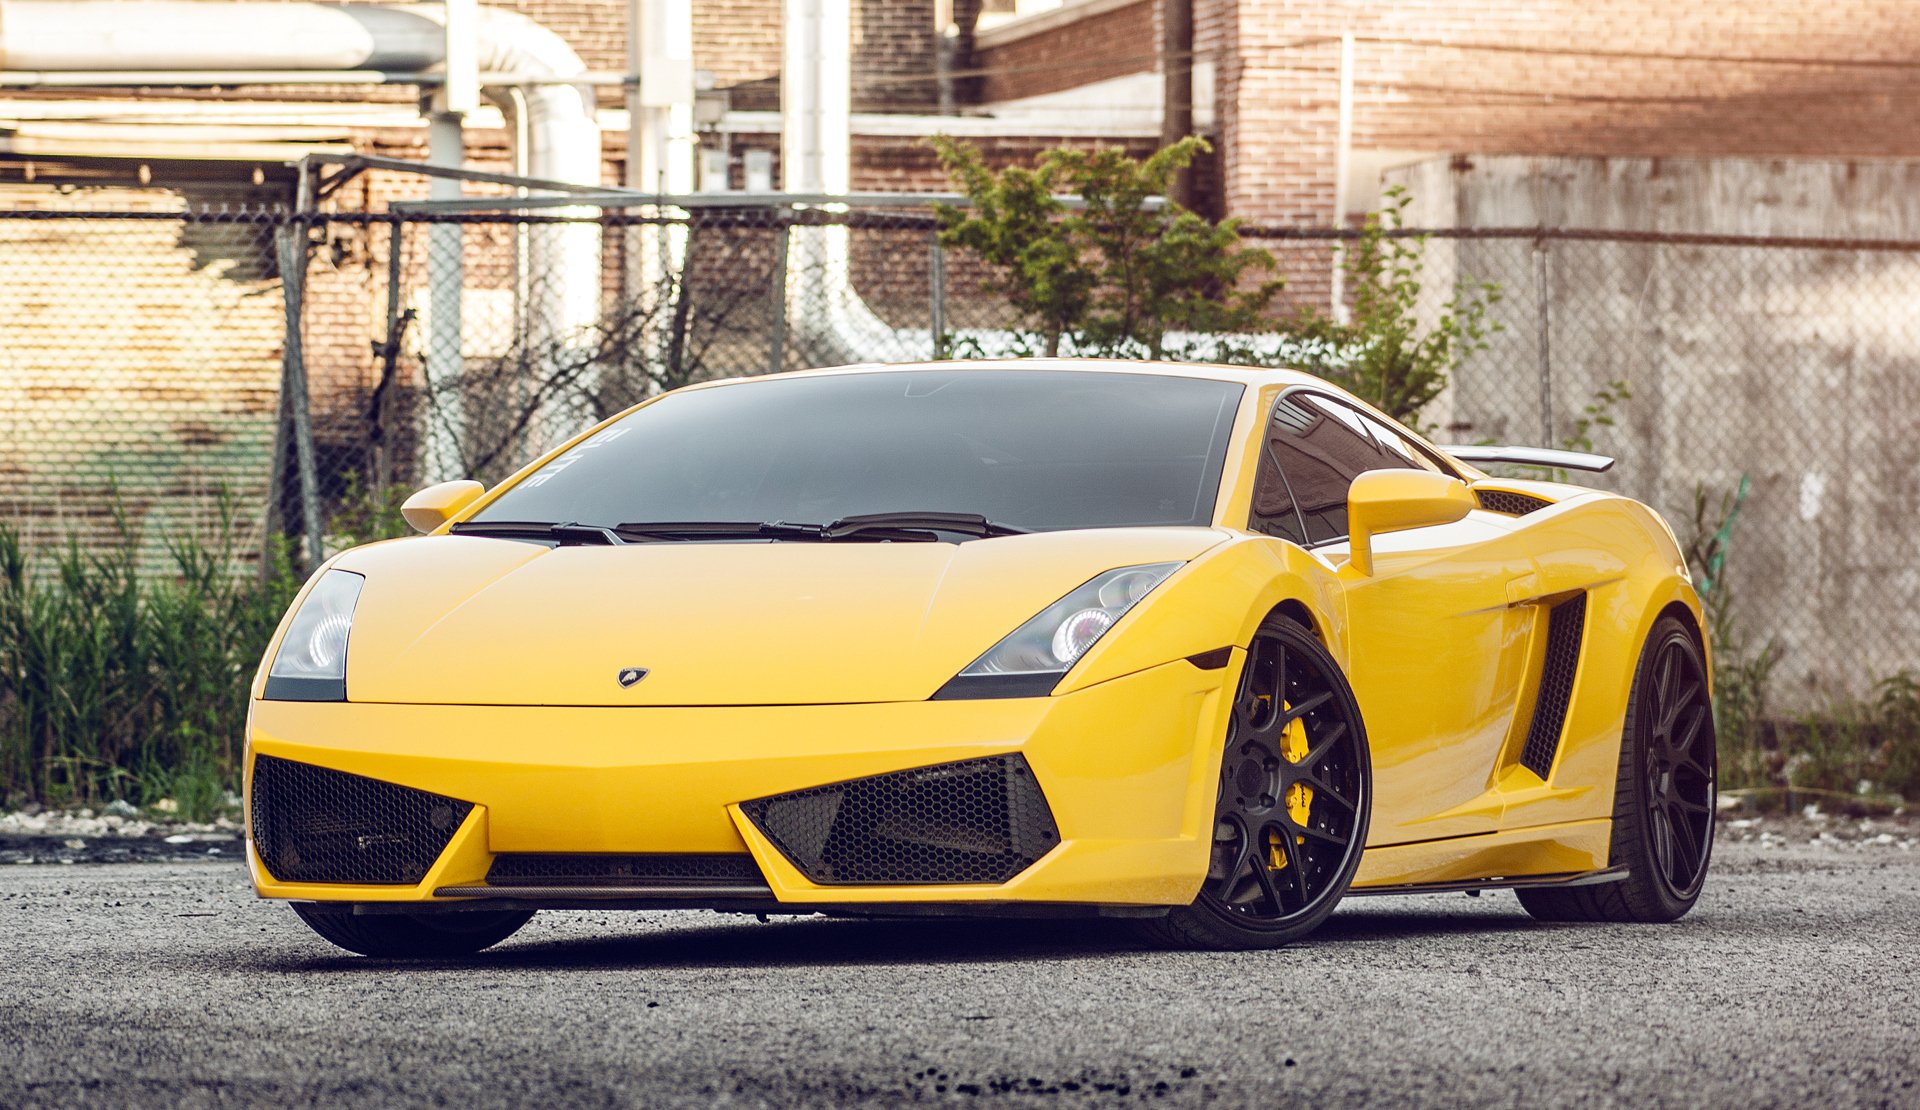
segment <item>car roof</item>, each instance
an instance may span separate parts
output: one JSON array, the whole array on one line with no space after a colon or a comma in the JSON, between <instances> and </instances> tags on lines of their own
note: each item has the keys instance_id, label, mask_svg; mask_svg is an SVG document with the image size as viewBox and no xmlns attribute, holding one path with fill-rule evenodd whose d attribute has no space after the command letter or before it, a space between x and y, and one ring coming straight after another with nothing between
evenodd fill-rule
<instances>
[{"instance_id":1,"label":"car roof","mask_svg":"<svg viewBox=\"0 0 1920 1110\"><path fill-rule=\"evenodd\" d=\"M1220 380L1255 386L1325 384L1322 379L1295 369L1194 363L1159 362L1103 358L1031 358L949 360L900 363L861 363L726 380L730 384L777 378L939 370L997 370L1020 369L1077 372L1122 373Z\"/></svg>"}]
</instances>

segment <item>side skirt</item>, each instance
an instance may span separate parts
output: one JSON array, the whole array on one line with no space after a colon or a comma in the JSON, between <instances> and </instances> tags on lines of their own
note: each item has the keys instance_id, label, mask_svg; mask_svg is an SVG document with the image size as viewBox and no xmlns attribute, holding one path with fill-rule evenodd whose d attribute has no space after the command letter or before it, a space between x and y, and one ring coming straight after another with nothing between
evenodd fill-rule
<instances>
[{"instance_id":1,"label":"side skirt","mask_svg":"<svg viewBox=\"0 0 1920 1110\"><path fill-rule=\"evenodd\" d=\"M1597 871L1571 874L1494 878L1470 881L1422 883L1349 889L1347 897L1462 892L1472 893L1487 890L1526 888L1547 888L1560 889L1599 885L1622 881L1629 877L1625 865Z\"/></svg>"}]
</instances>

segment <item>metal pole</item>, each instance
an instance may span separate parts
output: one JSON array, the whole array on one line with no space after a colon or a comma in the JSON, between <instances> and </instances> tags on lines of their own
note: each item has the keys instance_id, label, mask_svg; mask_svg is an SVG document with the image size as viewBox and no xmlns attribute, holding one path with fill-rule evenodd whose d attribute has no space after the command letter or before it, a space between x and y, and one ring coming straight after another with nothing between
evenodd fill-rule
<instances>
[{"instance_id":1,"label":"metal pole","mask_svg":"<svg viewBox=\"0 0 1920 1110\"><path fill-rule=\"evenodd\" d=\"M324 562L324 538L322 534L316 464L302 346L302 325L307 238L306 218L297 215L291 228L283 228L276 233L279 266L281 271L285 317L282 393L284 406L289 416L297 471L309 570Z\"/></svg>"},{"instance_id":2,"label":"metal pole","mask_svg":"<svg viewBox=\"0 0 1920 1110\"><path fill-rule=\"evenodd\" d=\"M1354 37L1350 32L1340 38L1333 225L1337 228L1345 227L1348 201L1353 118ZM1349 317L1344 294L1344 248L1336 244L1330 283L1330 310L1336 322L1345 324Z\"/></svg>"},{"instance_id":3,"label":"metal pole","mask_svg":"<svg viewBox=\"0 0 1920 1110\"><path fill-rule=\"evenodd\" d=\"M402 256L405 224L398 218L388 220L389 249L387 262L386 319L385 337L378 350L382 372L371 399L372 491L382 491L393 482L391 447L388 442L387 431L400 346L405 326L401 308Z\"/></svg>"},{"instance_id":4,"label":"metal pole","mask_svg":"<svg viewBox=\"0 0 1920 1110\"><path fill-rule=\"evenodd\" d=\"M945 285L946 281L944 252L937 231L931 240L930 261L930 328L932 336L932 358L939 359L947 356L947 346L945 300Z\"/></svg>"},{"instance_id":5,"label":"metal pole","mask_svg":"<svg viewBox=\"0 0 1920 1110\"><path fill-rule=\"evenodd\" d=\"M1534 278L1537 307L1537 334L1541 447L1555 446L1552 393L1551 354L1551 315L1552 285L1547 241L1536 238L1534 248L1535 271Z\"/></svg>"},{"instance_id":6,"label":"metal pole","mask_svg":"<svg viewBox=\"0 0 1920 1110\"><path fill-rule=\"evenodd\" d=\"M787 279L790 227L783 213L776 233L774 262L769 296L773 319L770 330L768 373L778 373L783 369L787 310Z\"/></svg>"},{"instance_id":7,"label":"metal pole","mask_svg":"<svg viewBox=\"0 0 1920 1110\"><path fill-rule=\"evenodd\" d=\"M644 176L645 111L642 98L644 39L644 0L628 0L627 6L625 100L628 119L625 176L625 184L630 189L642 189L646 184Z\"/></svg>"},{"instance_id":8,"label":"metal pole","mask_svg":"<svg viewBox=\"0 0 1920 1110\"><path fill-rule=\"evenodd\" d=\"M1194 25L1192 0L1162 0L1163 29L1162 52L1163 86L1163 114L1160 142L1162 148L1178 143L1193 132L1192 71ZM1172 200L1186 208L1192 205L1192 175L1190 170L1182 169L1175 178L1170 189Z\"/></svg>"}]
</instances>

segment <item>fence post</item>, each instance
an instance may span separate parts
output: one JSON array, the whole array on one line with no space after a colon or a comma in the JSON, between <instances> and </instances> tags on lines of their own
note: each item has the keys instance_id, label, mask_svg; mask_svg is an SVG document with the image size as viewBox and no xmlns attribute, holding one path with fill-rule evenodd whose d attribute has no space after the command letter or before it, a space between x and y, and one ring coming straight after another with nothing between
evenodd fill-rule
<instances>
[{"instance_id":1,"label":"fence post","mask_svg":"<svg viewBox=\"0 0 1920 1110\"><path fill-rule=\"evenodd\" d=\"M768 373L778 373L783 369L786 324L787 320L787 279L789 244L791 224L783 211L777 215L778 228L774 245L775 249L770 296L773 317L770 332Z\"/></svg>"},{"instance_id":2,"label":"fence post","mask_svg":"<svg viewBox=\"0 0 1920 1110\"><path fill-rule=\"evenodd\" d=\"M1547 240L1536 237L1534 245L1534 277L1537 311L1537 339L1539 387L1540 447L1556 447L1554 435L1551 358L1551 315L1552 287Z\"/></svg>"},{"instance_id":3,"label":"fence post","mask_svg":"<svg viewBox=\"0 0 1920 1110\"><path fill-rule=\"evenodd\" d=\"M393 481L390 448L387 435L392 392L396 382L398 360L405 330L412 321L412 310L401 311L403 223L398 217L389 217L386 224L389 236L389 248L387 261L386 326L384 339L372 346L382 372L369 400L369 422L371 490L382 491Z\"/></svg>"},{"instance_id":4,"label":"fence post","mask_svg":"<svg viewBox=\"0 0 1920 1110\"><path fill-rule=\"evenodd\" d=\"M288 419L300 492L302 528L306 542L309 571L325 560L307 379L304 368L301 327L303 316L305 267L307 258L308 222L304 215L297 215L276 231L276 244L282 283L285 318L285 335L283 345L282 410Z\"/></svg>"},{"instance_id":5,"label":"fence post","mask_svg":"<svg viewBox=\"0 0 1920 1110\"><path fill-rule=\"evenodd\" d=\"M932 339L932 359L941 359L947 355L945 304L945 286L946 280L944 252L937 231L931 240L930 265L930 328Z\"/></svg>"}]
</instances>

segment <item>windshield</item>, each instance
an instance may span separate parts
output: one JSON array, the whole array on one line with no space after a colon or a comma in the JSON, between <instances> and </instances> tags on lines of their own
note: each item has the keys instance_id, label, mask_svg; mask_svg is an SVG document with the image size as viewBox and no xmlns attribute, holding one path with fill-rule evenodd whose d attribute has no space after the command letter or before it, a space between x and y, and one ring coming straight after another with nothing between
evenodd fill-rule
<instances>
[{"instance_id":1,"label":"windshield","mask_svg":"<svg viewBox=\"0 0 1920 1110\"><path fill-rule=\"evenodd\" d=\"M1031 531L1117 526L1210 524L1232 420L1243 390L1234 382L1142 374L1025 370L944 369L763 379L669 395L631 414L543 467L478 514L473 521L614 524L637 522L770 521L825 523L865 514L917 511L975 514L1011 529Z\"/></svg>"}]
</instances>

